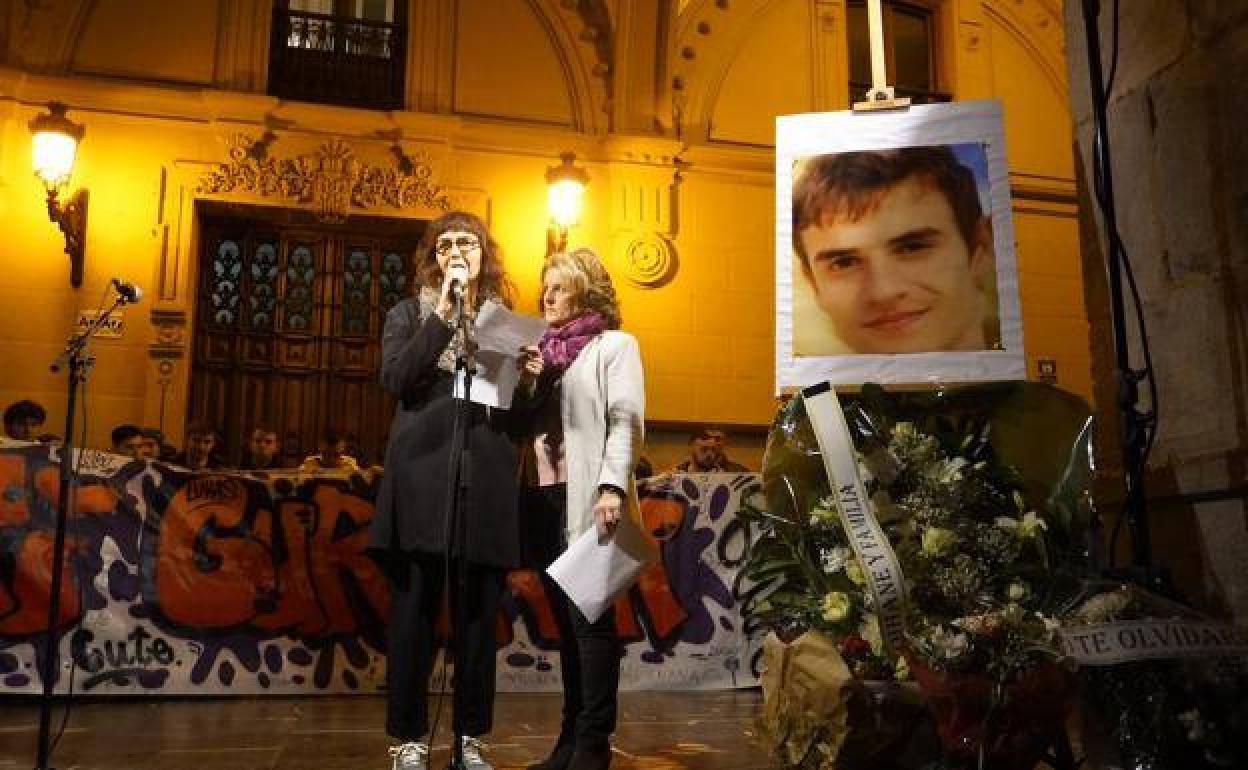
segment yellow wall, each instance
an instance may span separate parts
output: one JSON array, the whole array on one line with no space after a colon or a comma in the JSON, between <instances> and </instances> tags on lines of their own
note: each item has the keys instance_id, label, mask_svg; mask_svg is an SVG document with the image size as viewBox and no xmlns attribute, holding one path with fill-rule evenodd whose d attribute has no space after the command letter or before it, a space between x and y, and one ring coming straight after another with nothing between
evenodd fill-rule
<instances>
[{"instance_id":1,"label":"yellow wall","mask_svg":"<svg viewBox=\"0 0 1248 770\"><path fill-rule=\"evenodd\" d=\"M46 371L78 310L94 307L113 275L142 283L150 299L127 311L125 338L96 344L88 443L104 444L109 427L121 421L157 423L179 436L184 414L193 312L195 219L189 208L199 176L226 160L230 139L273 131L272 156L293 158L340 137L362 161L387 167L395 140L412 156L423 154L455 203L487 214L522 293L522 307L533 307L545 244L544 171L570 149L590 175L586 214L570 240L604 252L621 286L626 328L641 338L647 373L650 418L764 425L773 415L773 124L775 114L845 108L844 0L693 0L672 5L671 18L605 1L569 4L555 0L441 0L411 3L407 111L378 112L283 102L265 95L269 8L262 0L177 4L107 0L59 0L19 7L0 18L10 50L0 70L0 217L7 237L0 244L0 403L33 396L51 409L49 429L59 433L62 378ZM1080 282L1060 18L1057 0L937 1L941 86L959 98L999 97L1005 102L1028 356L1056 359L1061 384L1090 397L1087 333ZM56 99L87 129L72 184L90 189L86 282L70 291L59 234L44 214L41 189L30 171L28 121ZM630 282L650 277L627 256L646 244L675 256L675 271L657 287ZM427 218L433 211L381 208L368 213ZM224 197L264 205L293 205L260 194ZM757 433L741 449L757 454Z\"/></svg>"}]
</instances>

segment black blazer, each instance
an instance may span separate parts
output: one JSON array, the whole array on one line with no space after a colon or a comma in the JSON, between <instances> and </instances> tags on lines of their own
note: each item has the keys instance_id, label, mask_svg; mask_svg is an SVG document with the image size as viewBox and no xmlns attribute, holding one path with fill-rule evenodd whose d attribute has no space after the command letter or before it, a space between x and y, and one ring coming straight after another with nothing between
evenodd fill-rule
<instances>
[{"instance_id":1,"label":"black blazer","mask_svg":"<svg viewBox=\"0 0 1248 770\"><path fill-rule=\"evenodd\" d=\"M369 534L369 554L380 561L404 553L443 554L447 543L447 483L455 404L451 396L452 374L437 367L438 359L453 337L452 329L430 308L423 308L417 298L406 298L389 311L383 333L381 377L382 386L400 400L389 434L384 473ZM513 567L519 563L517 456L513 418L507 411L469 404L468 463L469 484L463 542L453 537L455 555L466 554L470 562L499 567Z\"/></svg>"}]
</instances>

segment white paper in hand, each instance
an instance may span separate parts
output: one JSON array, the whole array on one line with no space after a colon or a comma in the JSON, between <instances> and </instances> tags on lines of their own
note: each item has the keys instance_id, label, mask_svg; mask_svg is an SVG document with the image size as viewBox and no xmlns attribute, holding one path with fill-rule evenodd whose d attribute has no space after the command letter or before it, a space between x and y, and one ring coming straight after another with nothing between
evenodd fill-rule
<instances>
[{"instance_id":1,"label":"white paper in hand","mask_svg":"<svg viewBox=\"0 0 1248 770\"><path fill-rule=\"evenodd\" d=\"M596 622L611 606L617 596L633 584L644 566L655 559L654 548L633 521L625 516L617 526L612 536L600 542L596 527L592 527L575 540L546 571L591 624Z\"/></svg>"},{"instance_id":2,"label":"white paper in hand","mask_svg":"<svg viewBox=\"0 0 1248 770\"><path fill-rule=\"evenodd\" d=\"M487 406L505 409L510 408L515 388L519 380L518 358L522 347L537 344L548 325L543 319L513 313L498 302L486 300L477 316L472 335L477 346L476 357L477 367L469 395L471 401ZM465 394L465 379L462 372L457 372L452 397L462 399Z\"/></svg>"}]
</instances>

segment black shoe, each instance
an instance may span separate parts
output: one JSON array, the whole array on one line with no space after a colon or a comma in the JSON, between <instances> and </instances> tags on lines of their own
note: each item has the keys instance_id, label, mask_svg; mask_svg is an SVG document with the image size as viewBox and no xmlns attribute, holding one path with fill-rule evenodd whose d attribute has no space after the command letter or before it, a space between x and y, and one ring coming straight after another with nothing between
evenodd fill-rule
<instances>
[{"instance_id":1,"label":"black shoe","mask_svg":"<svg viewBox=\"0 0 1248 770\"><path fill-rule=\"evenodd\" d=\"M572 759L575 747L572 740L563 740L562 735L560 740L546 759L538 763L529 765L527 770L567 770Z\"/></svg>"},{"instance_id":2,"label":"black shoe","mask_svg":"<svg viewBox=\"0 0 1248 770\"><path fill-rule=\"evenodd\" d=\"M577 745L566 768L570 770L607 770L611 764L612 754L609 743L598 746L589 746L582 744Z\"/></svg>"}]
</instances>

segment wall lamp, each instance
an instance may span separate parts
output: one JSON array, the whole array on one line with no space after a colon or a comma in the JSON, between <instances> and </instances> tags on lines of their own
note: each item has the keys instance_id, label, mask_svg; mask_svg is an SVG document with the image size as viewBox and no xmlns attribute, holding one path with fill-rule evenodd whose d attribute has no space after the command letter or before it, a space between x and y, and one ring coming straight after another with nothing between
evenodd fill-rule
<instances>
[{"instance_id":1,"label":"wall lamp","mask_svg":"<svg viewBox=\"0 0 1248 770\"><path fill-rule=\"evenodd\" d=\"M567 247L568 229L579 221L582 210L584 192L589 180L588 172L575 165L575 153L569 152L560 154L561 163L546 170L546 180L548 188L548 209L550 217L550 225L547 231L547 254L565 251Z\"/></svg>"},{"instance_id":2,"label":"wall lamp","mask_svg":"<svg viewBox=\"0 0 1248 770\"><path fill-rule=\"evenodd\" d=\"M48 218L57 224L65 239L65 253L69 256L71 268L70 284L77 289L82 283L83 273L88 194L85 189L79 190L66 201L62 202L62 194L72 173L78 145L84 134L84 127L68 119L65 105L53 102L48 105L48 112L35 117L28 125L32 135L32 163L34 172L42 181L46 189Z\"/></svg>"}]
</instances>

